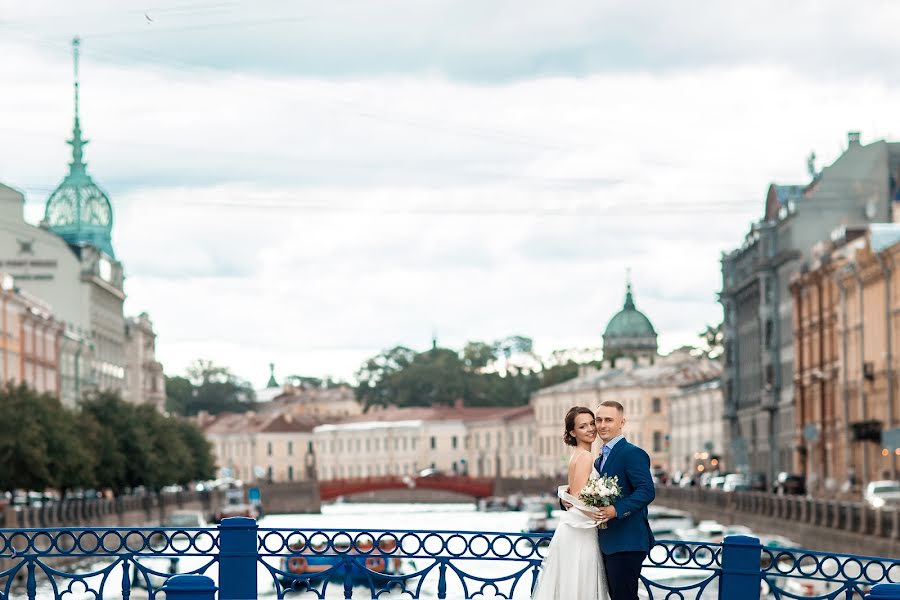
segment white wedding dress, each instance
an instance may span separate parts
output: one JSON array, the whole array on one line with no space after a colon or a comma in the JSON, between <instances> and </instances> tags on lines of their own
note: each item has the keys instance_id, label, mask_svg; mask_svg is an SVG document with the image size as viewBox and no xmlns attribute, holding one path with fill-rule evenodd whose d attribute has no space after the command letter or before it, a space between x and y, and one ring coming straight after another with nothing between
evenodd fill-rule
<instances>
[{"instance_id":1,"label":"white wedding dress","mask_svg":"<svg viewBox=\"0 0 900 600\"><path fill-rule=\"evenodd\" d=\"M609 593L598 538L598 530L594 521L589 517L573 507L563 513L549 546L531 600L609 600ZM558 496L570 502L575 499L566 493L566 486L560 486ZM597 471L593 470L590 478L599 478ZM580 504L577 500L573 504Z\"/></svg>"}]
</instances>

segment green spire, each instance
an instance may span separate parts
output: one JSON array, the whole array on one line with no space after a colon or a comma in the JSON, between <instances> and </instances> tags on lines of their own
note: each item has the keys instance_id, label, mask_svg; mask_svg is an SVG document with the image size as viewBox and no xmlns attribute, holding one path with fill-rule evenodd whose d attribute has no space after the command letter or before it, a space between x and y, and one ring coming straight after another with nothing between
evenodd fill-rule
<instances>
[{"instance_id":1,"label":"green spire","mask_svg":"<svg viewBox=\"0 0 900 600\"><path fill-rule=\"evenodd\" d=\"M267 388L278 388L279 385L275 377L274 370L274 363L269 363L270 371L270 377L267 383Z\"/></svg>"},{"instance_id":2,"label":"green spire","mask_svg":"<svg viewBox=\"0 0 900 600\"><path fill-rule=\"evenodd\" d=\"M72 139L66 142L72 146L73 154L73 160L70 164L70 176L74 177L86 175L86 165L83 161L83 148L89 141L82 138L79 115L79 59L80 39L76 36L72 42L73 49L74 71L74 103L75 107L74 116L74 123Z\"/></svg>"},{"instance_id":3,"label":"green spire","mask_svg":"<svg viewBox=\"0 0 900 600\"><path fill-rule=\"evenodd\" d=\"M82 136L79 107L79 69L80 39L76 37L72 40L74 65L74 99L75 107L72 139L66 141L72 148L72 159L69 172L60 184L47 200L44 221L49 229L61 237L74 248L87 244L98 248L110 257L115 258L111 240L113 217L112 206L108 196L92 179L88 173L83 158L83 149L88 142Z\"/></svg>"},{"instance_id":4,"label":"green spire","mask_svg":"<svg viewBox=\"0 0 900 600\"><path fill-rule=\"evenodd\" d=\"M633 299L632 287L631 278L631 271L628 267L626 278L626 293L624 307L627 310L635 310L635 305Z\"/></svg>"}]
</instances>

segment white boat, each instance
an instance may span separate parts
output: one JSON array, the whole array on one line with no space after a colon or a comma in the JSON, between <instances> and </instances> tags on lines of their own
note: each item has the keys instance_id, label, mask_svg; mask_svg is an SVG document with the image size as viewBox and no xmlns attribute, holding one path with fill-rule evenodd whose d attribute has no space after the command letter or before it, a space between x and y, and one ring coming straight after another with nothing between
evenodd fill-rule
<instances>
[{"instance_id":1,"label":"white boat","mask_svg":"<svg viewBox=\"0 0 900 600\"><path fill-rule=\"evenodd\" d=\"M660 539L672 539L675 535L676 531L682 529L690 529L694 527L694 520L690 513L651 505L648 509L648 522L655 538Z\"/></svg>"}]
</instances>

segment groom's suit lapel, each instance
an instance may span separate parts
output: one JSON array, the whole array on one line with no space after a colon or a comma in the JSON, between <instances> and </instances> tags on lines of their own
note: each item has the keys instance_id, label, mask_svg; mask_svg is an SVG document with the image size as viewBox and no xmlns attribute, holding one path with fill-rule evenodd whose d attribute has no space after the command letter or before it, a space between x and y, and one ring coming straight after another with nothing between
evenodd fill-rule
<instances>
[{"instance_id":1,"label":"groom's suit lapel","mask_svg":"<svg viewBox=\"0 0 900 600\"><path fill-rule=\"evenodd\" d=\"M609 474L611 467L616 459L621 453L624 447L628 444L627 440L623 438L613 446L600 474Z\"/></svg>"}]
</instances>

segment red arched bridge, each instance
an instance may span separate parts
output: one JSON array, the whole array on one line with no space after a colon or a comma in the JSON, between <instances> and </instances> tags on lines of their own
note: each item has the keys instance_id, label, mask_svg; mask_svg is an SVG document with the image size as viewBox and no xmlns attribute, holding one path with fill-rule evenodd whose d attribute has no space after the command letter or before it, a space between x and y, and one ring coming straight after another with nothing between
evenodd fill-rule
<instances>
[{"instance_id":1,"label":"red arched bridge","mask_svg":"<svg viewBox=\"0 0 900 600\"><path fill-rule=\"evenodd\" d=\"M475 478L465 476L437 475L432 475L427 477L409 476L385 476L319 481L320 500L330 500L343 496L382 490L401 489L422 489L448 491L480 498L494 496L495 479Z\"/></svg>"}]
</instances>

